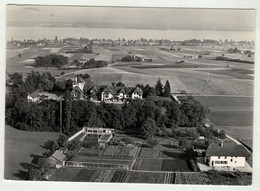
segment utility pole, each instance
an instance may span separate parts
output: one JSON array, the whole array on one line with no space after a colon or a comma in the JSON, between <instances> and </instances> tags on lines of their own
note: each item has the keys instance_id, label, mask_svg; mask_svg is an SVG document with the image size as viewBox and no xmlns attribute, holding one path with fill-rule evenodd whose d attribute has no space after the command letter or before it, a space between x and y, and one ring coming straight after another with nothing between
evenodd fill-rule
<instances>
[{"instance_id":1,"label":"utility pole","mask_svg":"<svg viewBox=\"0 0 260 191\"><path fill-rule=\"evenodd\" d=\"M62 132L62 99L60 99L60 132Z\"/></svg>"}]
</instances>

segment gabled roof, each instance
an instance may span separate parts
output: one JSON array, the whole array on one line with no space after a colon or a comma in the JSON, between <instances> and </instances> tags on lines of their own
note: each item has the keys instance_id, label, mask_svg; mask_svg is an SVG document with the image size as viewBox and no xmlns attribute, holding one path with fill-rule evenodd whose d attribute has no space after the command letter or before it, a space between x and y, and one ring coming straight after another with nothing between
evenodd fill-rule
<instances>
[{"instance_id":1,"label":"gabled roof","mask_svg":"<svg viewBox=\"0 0 260 191\"><path fill-rule=\"evenodd\" d=\"M78 86L74 86L72 91L78 91L82 92L82 91Z\"/></svg>"},{"instance_id":2,"label":"gabled roof","mask_svg":"<svg viewBox=\"0 0 260 191\"><path fill-rule=\"evenodd\" d=\"M235 143L232 141L228 142L224 142L223 146L221 148L221 145L216 143L211 143L206 152L206 156L241 156L247 157L248 156L248 152L246 150L243 145L239 145Z\"/></svg>"},{"instance_id":3,"label":"gabled roof","mask_svg":"<svg viewBox=\"0 0 260 191\"><path fill-rule=\"evenodd\" d=\"M85 82L85 80L84 80L79 76L77 76L76 81L76 82L81 83Z\"/></svg>"},{"instance_id":4,"label":"gabled roof","mask_svg":"<svg viewBox=\"0 0 260 191\"><path fill-rule=\"evenodd\" d=\"M133 94L134 93L142 94L144 92L138 87L137 87L133 90Z\"/></svg>"},{"instance_id":5,"label":"gabled roof","mask_svg":"<svg viewBox=\"0 0 260 191\"><path fill-rule=\"evenodd\" d=\"M53 158L59 161L60 162L61 162L65 159L66 155L65 155L61 152L57 150L50 156Z\"/></svg>"},{"instance_id":6,"label":"gabled roof","mask_svg":"<svg viewBox=\"0 0 260 191\"><path fill-rule=\"evenodd\" d=\"M41 95L39 95L39 90L38 90L34 92L29 95L33 98L35 98Z\"/></svg>"}]
</instances>

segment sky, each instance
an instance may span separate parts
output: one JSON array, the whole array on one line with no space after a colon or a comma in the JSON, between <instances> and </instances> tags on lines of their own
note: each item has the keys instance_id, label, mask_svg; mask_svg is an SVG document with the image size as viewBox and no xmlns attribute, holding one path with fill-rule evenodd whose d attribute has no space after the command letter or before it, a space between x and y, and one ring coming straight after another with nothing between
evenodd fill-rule
<instances>
[{"instance_id":1,"label":"sky","mask_svg":"<svg viewBox=\"0 0 260 191\"><path fill-rule=\"evenodd\" d=\"M253 10L212 9L184 9L162 8L132 8L98 7L89 7L51 6L34 6L12 5L7 5L7 26L27 26L34 27L32 26L65 27L87 27L85 26L101 28L126 28L159 29L190 30L188 29L197 30L212 30L245 31L255 31L255 11Z\"/></svg>"}]
</instances>

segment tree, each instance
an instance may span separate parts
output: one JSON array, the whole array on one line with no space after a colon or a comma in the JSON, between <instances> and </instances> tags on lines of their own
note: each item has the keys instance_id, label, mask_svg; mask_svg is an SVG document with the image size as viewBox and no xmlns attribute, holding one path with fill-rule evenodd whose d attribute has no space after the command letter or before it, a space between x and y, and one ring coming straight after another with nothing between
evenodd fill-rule
<instances>
[{"instance_id":1,"label":"tree","mask_svg":"<svg viewBox=\"0 0 260 191\"><path fill-rule=\"evenodd\" d=\"M153 139L154 136L156 132L156 128L155 121L151 118L147 118L144 122L141 128L143 132L143 137L147 139Z\"/></svg>"},{"instance_id":2,"label":"tree","mask_svg":"<svg viewBox=\"0 0 260 191\"><path fill-rule=\"evenodd\" d=\"M64 114L63 133L67 133L68 135L70 128L71 115L72 105L72 98L71 93L68 89L67 91L64 98L64 108L63 106L64 112L63 112Z\"/></svg>"},{"instance_id":3,"label":"tree","mask_svg":"<svg viewBox=\"0 0 260 191\"><path fill-rule=\"evenodd\" d=\"M52 141L51 144L50 148L51 152L55 151L55 150L59 149L59 146L57 142L56 141Z\"/></svg>"},{"instance_id":4,"label":"tree","mask_svg":"<svg viewBox=\"0 0 260 191\"><path fill-rule=\"evenodd\" d=\"M21 54L20 52L18 55L18 56L20 59L22 55Z\"/></svg>"},{"instance_id":5,"label":"tree","mask_svg":"<svg viewBox=\"0 0 260 191\"><path fill-rule=\"evenodd\" d=\"M49 170L50 166L50 162L49 162L48 158L40 158L38 162L39 169L40 169L42 173L43 173Z\"/></svg>"},{"instance_id":6,"label":"tree","mask_svg":"<svg viewBox=\"0 0 260 191\"><path fill-rule=\"evenodd\" d=\"M31 180L35 181L40 180L42 180L42 174L40 170L34 167L31 167L28 171L28 179Z\"/></svg>"},{"instance_id":7,"label":"tree","mask_svg":"<svg viewBox=\"0 0 260 191\"><path fill-rule=\"evenodd\" d=\"M155 89L157 97L158 96L162 96L163 94L163 86L160 78L159 78L156 83Z\"/></svg>"},{"instance_id":8,"label":"tree","mask_svg":"<svg viewBox=\"0 0 260 191\"><path fill-rule=\"evenodd\" d=\"M171 91L170 85L168 80L167 80L164 87L164 96L166 97L170 97Z\"/></svg>"},{"instance_id":9,"label":"tree","mask_svg":"<svg viewBox=\"0 0 260 191\"><path fill-rule=\"evenodd\" d=\"M143 89L143 97L145 98L149 96L155 96L156 95L156 91L155 88L151 87L147 84Z\"/></svg>"},{"instance_id":10,"label":"tree","mask_svg":"<svg viewBox=\"0 0 260 191\"><path fill-rule=\"evenodd\" d=\"M9 78L9 80L12 84L14 87L18 87L23 84L23 78L22 74L18 73L13 73L15 74L8 74Z\"/></svg>"},{"instance_id":11,"label":"tree","mask_svg":"<svg viewBox=\"0 0 260 191\"><path fill-rule=\"evenodd\" d=\"M62 70L61 75L64 75L66 73L63 71Z\"/></svg>"},{"instance_id":12,"label":"tree","mask_svg":"<svg viewBox=\"0 0 260 191\"><path fill-rule=\"evenodd\" d=\"M118 86L124 86L125 88L125 84L121 82L119 82L115 85Z\"/></svg>"}]
</instances>

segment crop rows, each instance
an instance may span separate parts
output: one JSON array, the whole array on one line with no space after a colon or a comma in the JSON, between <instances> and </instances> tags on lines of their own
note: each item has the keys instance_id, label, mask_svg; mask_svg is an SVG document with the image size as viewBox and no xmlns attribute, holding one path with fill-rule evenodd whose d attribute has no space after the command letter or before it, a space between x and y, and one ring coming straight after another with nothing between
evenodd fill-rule
<instances>
[{"instance_id":1,"label":"crop rows","mask_svg":"<svg viewBox=\"0 0 260 191\"><path fill-rule=\"evenodd\" d=\"M129 155L130 157L134 157L139 153L140 149L139 147L135 147L133 148L129 151Z\"/></svg>"},{"instance_id":2,"label":"crop rows","mask_svg":"<svg viewBox=\"0 0 260 191\"><path fill-rule=\"evenodd\" d=\"M83 146L79 154L81 155L92 156L96 156L100 154L100 150L97 149L85 148Z\"/></svg>"},{"instance_id":3,"label":"crop rows","mask_svg":"<svg viewBox=\"0 0 260 191\"><path fill-rule=\"evenodd\" d=\"M111 178L111 182L123 182L124 179L126 175L126 171L116 171L112 179Z\"/></svg>"},{"instance_id":4,"label":"crop rows","mask_svg":"<svg viewBox=\"0 0 260 191\"><path fill-rule=\"evenodd\" d=\"M175 175L174 173L166 173L164 181L164 184L173 184L174 183L174 179Z\"/></svg>"},{"instance_id":5,"label":"crop rows","mask_svg":"<svg viewBox=\"0 0 260 191\"><path fill-rule=\"evenodd\" d=\"M158 158L160 157L160 153L161 153L160 149L156 149L152 148L154 149L148 148L142 148L140 153L139 156L141 158Z\"/></svg>"},{"instance_id":6,"label":"crop rows","mask_svg":"<svg viewBox=\"0 0 260 191\"><path fill-rule=\"evenodd\" d=\"M118 146L109 145L106 149L102 154L102 155L107 156L114 156L114 155L118 148Z\"/></svg>"},{"instance_id":7,"label":"crop rows","mask_svg":"<svg viewBox=\"0 0 260 191\"><path fill-rule=\"evenodd\" d=\"M108 176L109 172L108 170L101 170L97 176L94 180L94 182L103 182L107 176Z\"/></svg>"}]
</instances>

